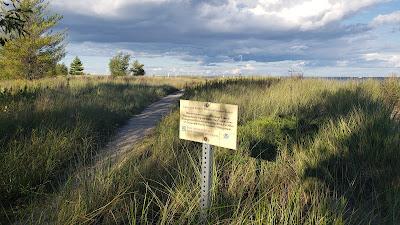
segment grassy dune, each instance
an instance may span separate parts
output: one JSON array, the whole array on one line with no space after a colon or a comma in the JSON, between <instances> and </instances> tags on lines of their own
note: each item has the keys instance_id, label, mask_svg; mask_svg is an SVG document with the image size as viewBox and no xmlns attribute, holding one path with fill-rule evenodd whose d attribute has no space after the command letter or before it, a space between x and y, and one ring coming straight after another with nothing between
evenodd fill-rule
<instances>
[{"instance_id":1,"label":"grassy dune","mask_svg":"<svg viewBox=\"0 0 400 225\"><path fill-rule=\"evenodd\" d=\"M36 199L41 199L58 188L77 167L90 163L97 150L106 143L117 128L133 115L139 113L143 108L162 97L198 80L194 79L130 78L123 79L93 78L84 77L68 79L62 77L53 79L45 79L37 81L16 80L12 81L0 81L0 217L0 224L7 224L13 216L14 212L18 212L21 207Z\"/></svg>"},{"instance_id":2,"label":"grassy dune","mask_svg":"<svg viewBox=\"0 0 400 225\"><path fill-rule=\"evenodd\" d=\"M259 79L255 80L235 80L214 82L188 89L185 98L196 100L239 104L239 147L237 151L216 148L215 154L212 205L209 218L209 224L396 224L400 219L400 170L398 164L400 160L400 122L393 112L400 99L400 84L398 80L355 82L344 82L317 80ZM115 165L93 170L86 170L69 178L65 186L57 193L48 197L44 204L33 206L28 221L33 224L54 223L63 224L199 224L199 212L198 203L200 188L200 172L199 161L202 145L178 139L179 113L176 111L162 121L152 135L135 148L125 160Z\"/></svg>"},{"instance_id":3,"label":"grassy dune","mask_svg":"<svg viewBox=\"0 0 400 225\"><path fill-rule=\"evenodd\" d=\"M135 77L131 76L114 78L109 76L96 76L92 75L88 76L79 76L76 75L72 76L67 77L63 76L52 78L45 78L38 80L40 81L34 80L32 81L23 79L5 80L0 80L0 90L7 89L18 90L26 86L30 89L37 87L52 87L65 86L71 84L75 87L81 87L91 83L99 84L100 83L116 83L120 84L127 83L134 84L157 85L165 85L172 86L178 89L186 88L184 87L189 86L193 86L194 84L203 83L206 79L199 77L157 77L143 76Z\"/></svg>"}]
</instances>

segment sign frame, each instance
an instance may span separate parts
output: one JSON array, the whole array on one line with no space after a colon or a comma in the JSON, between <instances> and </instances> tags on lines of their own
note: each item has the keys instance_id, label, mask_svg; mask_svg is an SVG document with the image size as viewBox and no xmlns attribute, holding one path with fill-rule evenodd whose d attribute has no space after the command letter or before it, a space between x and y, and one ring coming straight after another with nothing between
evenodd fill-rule
<instances>
[{"instance_id":1,"label":"sign frame","mask_svg":"<svg viewBox=\"0 0 400 225\"><path fill-rule=\"evenodd\" d=\"M215 146L237 150L237 134L238 112L238 106L236 105L194 101L184 100L180 100L180 116L179 135L180 139L192 141L200 143L206 143Z\"/></svg>"}]
</instances>

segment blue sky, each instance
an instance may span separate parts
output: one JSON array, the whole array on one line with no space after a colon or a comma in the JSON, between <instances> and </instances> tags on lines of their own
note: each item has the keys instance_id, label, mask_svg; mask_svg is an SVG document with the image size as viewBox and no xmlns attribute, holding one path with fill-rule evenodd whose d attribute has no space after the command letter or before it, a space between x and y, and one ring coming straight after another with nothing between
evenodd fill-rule
<instances>
[{"instance_id":1,"label":"blue sky","mask_svg":"<svg viewBox=\"0 0 400 225\"><path fill-rule=\"evenodd\" d=\"M308 76L383 76L393 73L400 73L400 0L240 0L85 0L77 1L53 0L51 4L53 10L64 16L59 28L68 30L67 56L63 61L68 65L76 55L82 59L87 73L98 74L109 74L108 63L111 57L121 51L128 53L143 63L148 74L165 75L230 75L240 73L246 75L287 75L290 69L303 72Z\"/></svg>"}]
</instances>

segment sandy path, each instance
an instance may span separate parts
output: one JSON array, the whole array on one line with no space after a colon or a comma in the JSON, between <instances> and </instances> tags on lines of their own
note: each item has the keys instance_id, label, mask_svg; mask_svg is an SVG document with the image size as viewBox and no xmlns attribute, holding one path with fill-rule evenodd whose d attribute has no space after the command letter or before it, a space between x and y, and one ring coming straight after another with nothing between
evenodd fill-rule
<instances>
[{"instance_id":1,"label":"sandy path","mask_svg":"<svg viewBox=\"0 0 400 225\"><path fill-rule=\"evenodd\" d=\"M152 130L156 125L162 118L170 113L173 107L183 94L180 90L179 92L169 95L163 98L159 101L152 104L145 109L142 113L135 116L130 119L127 124L120 128L117 133L111 141L106 146L96 158L97 164L103 162L107 162L109 163L122 156L128 151L131 150L134 145L152 131Z\"/></svg>"}]
</instances>

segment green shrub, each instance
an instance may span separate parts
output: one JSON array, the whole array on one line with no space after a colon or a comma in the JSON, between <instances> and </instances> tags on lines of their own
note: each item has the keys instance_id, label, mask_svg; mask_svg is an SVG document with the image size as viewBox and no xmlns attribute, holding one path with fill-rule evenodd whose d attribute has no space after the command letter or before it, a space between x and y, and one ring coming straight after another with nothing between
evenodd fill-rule
<instances>
[{"instance_id":1,"label":"green shrub","mask_svg":"<svg viewBox=\"0 0 400 225\"><path fill-rule=\"evenodd\" d=\"M128 75L129 62L131 57L129 54L125 54L122 52L120 52L110 60L109 64L109 68L112 76L124 76Z\"/></svg>"},{"instance_id":2,"label":"green shrub","mask_svg":"<svg viewBox=\"0 0 400 225\"><path fill-rule=\"evenodd\" d=\"M261 118L250 122L240 128L239 133L241 149L251 150L247 154L252 157L259 159L273 161L275 160L279 149L288 144L293 142L294 137L295 138L298 127L298 121L295 117L287 118L274 118L269 117L265 118Z\"/></svg>"},{"instance_id":3,"label":"green shrub","mask_svg":"<svg viewBox=\"0 0 400 225\"><path fill-rule=\"evenodd\" d=\"M138 59L137 61L136 59L132 64L131 69L130 67L130 72L131 72L133 76L144 76L146 73L143 67L144 67L144 64L139 63Z\"/></svg>"},{"instance_id":4,"label":"green shrub","mask_svg":"<svg viewBox=\"0 0 400 225\"><path fill-rule=\"evenodd\" d=\"M67 66L63 63L62 64L58 64L56 65L56 69L54 70L56 70L55 74L58 76L63 76L68 75L68 70Z\"/></svg>"}]
</instances>

